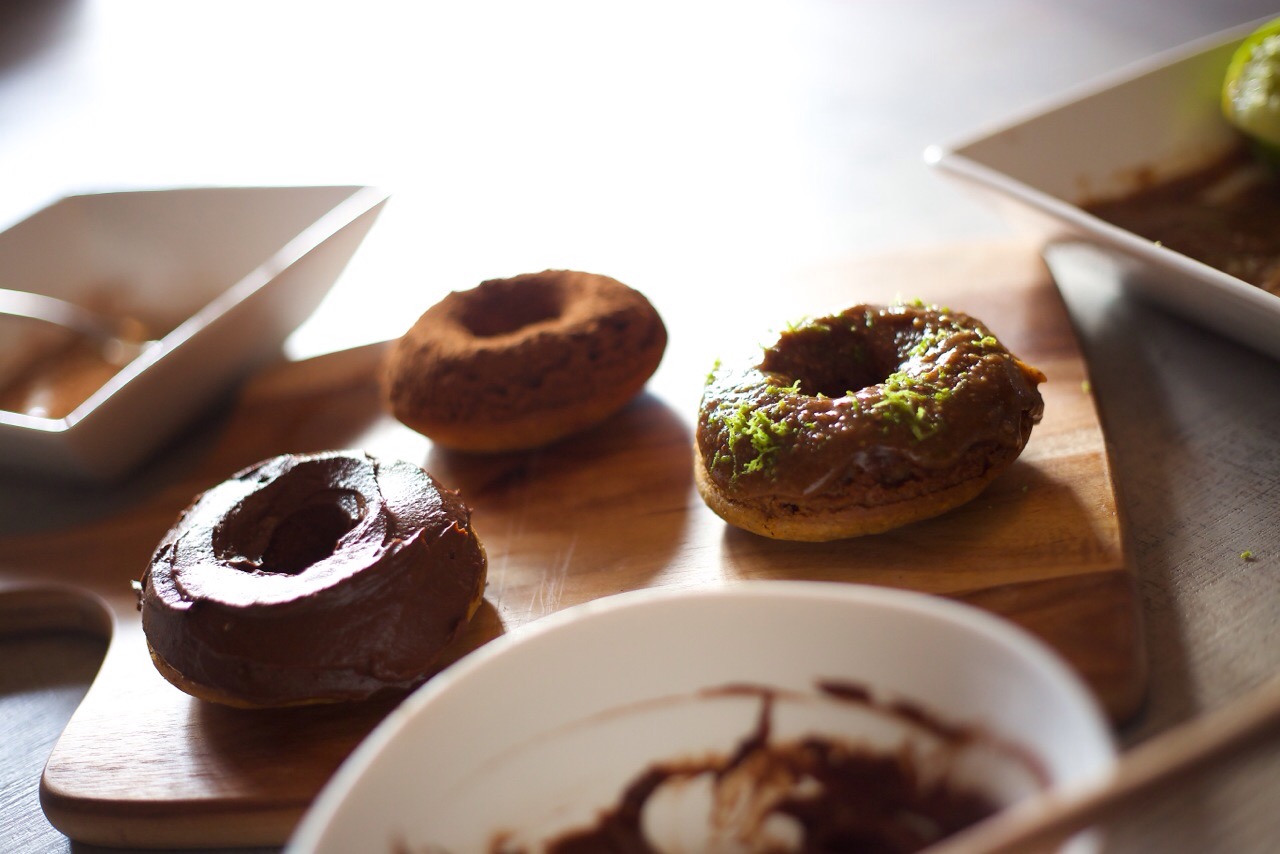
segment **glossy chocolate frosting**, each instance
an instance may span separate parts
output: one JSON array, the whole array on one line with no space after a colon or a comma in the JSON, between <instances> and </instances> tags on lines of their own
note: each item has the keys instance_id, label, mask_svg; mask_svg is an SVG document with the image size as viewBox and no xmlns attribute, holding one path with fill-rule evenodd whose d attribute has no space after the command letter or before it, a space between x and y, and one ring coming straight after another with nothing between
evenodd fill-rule
<instances>
[{"instance_id":1,"label":"glossy chocolate frosting","mask_svg":"<svg viewBox=\"0 0 1280 854\"><path fill-rule=\"evenodd\" d=\"M470 508L416 465L404 461L384 462L360 452L334 452L273 458L246 469L198 497L160 542L141 583L140 606L144 631L153 652L187 680L252 705L282 705L305 701L361 699L386 688L409 688L424 678L439 653L463 628L482 594L487 565L483 549L470 524Z\"/></svg>"},{"instance_id":2,"label":"glossy chocolate frosting","mask_svg":"<svg viewBox=\"0 0 1280 854\"><path fill-rule=\"evenodd\" d=\"M1044 408L1037 386L1045 377L1015 357L976 318L934 307L862 305L788 329L753 364L717 366L704 388L696 438L709 479L728 495L747 500L763 497L813 506L840 506L852 500L868 506L926 494L982 475L993 466L1006 465L1020 453Z\"/></svg>"}]
</instances>

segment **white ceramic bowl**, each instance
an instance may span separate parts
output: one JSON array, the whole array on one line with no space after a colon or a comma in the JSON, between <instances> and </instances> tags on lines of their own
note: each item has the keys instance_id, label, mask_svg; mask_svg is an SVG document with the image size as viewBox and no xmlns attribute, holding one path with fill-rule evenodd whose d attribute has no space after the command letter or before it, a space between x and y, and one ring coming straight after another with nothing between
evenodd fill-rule
<instances>
[{"instance_id":1,"label":"white ceramic bowl","mask_svg":"<svg viewBox=\"0 0 1280 854\"><path fill-rule=\"evenodd\" d=\"M492 642L432 679L383 722L336 773L299 826L288 848L293 852L344 852L357 850L484 851L500 832L513 841L536 842L591 822L598 811L615 805L625 785L656 761L727 753L752 731L762 710L759 695L714 692L719 686L749 684L777 691L772 739L807 732L890 748L915 735L881 715L820 697L820 679L863 685L884 700L905 699L953 724L977 727L1034 755L1053 783L1081 780L1110 768L1115 755L1107 724L1086 688L1048 648L1013 625L972 607L922 594L867 586L815 582L759 581L699 592L647 590L613 596L560 612ZM656 800L647 827L663 838L707 832L706 812L660 809ZM988 764L980 775L1010 801L1032 789L1025 762ZM705 838L685 850L707 850Z\"/></svg>"},{"instance_id":2,"label":"white ceramic bowl","mask_svg":"<svg viewBox=\"0 0 1280 854\"><path fill-rule=\"evenodd\" d=\"M108 298L114 310L140 318L160 331L160 338L63 418L47 418L0 410L0 467L84 479L109 479L129 470L251 370L279 354L283 341L319 304L368 232L388 196L368 187L315 187L191 188L77 195L61 199L0 234L0 266L4 271L3 286L79 301Z\"/></svg>"},{"instance_id":3,"label":"white ceramic bowl","mask_svg":"<svg viewBox=\"0 0 1280 854\"><path fill-rule=\"evenodd\" d=\"M1079 207L1082 203L1133 192L1145 181L1174 176L1206 163L1240 142L1221 112L1220 91L1232 51L1258 24L1250 24L1161 55L1095 83L1021 119L959 143L930 147L924 158L947 175L980 192L1019 225L1029 228L1045 240L1045 259L1056 275L1083 265L1143 297L1204 326L1280 359L1280 297L1095 217Z\"/></svg>"}]
</instances>

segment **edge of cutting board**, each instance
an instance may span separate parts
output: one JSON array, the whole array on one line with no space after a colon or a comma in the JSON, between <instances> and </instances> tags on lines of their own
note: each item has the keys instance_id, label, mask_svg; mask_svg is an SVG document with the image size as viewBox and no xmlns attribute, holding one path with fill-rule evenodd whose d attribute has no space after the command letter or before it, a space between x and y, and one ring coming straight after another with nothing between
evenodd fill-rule
<instances>
[{"instance_id":1,"label":"edge of cutting board","mask_svg":"<svg viewBox=\"0 0 1280 854\"><path fill-rule=\"evenodd\" d=\"M396 702L245 713L202 704L168 686L150 666L129 580L138 576L158 538L197 491L268 455L354 445L420 462L470 502L492 562L485 606L450 655L453 659L500 633L580 601L643 586L701 586L754 578L806 578L912 588L974 604L1021 624L1063 654L1088 684L1114 722L1128 720L1140 706L1146 687L1146 660L1139 603L1100 421L1067 312L1033 246L996 242L897 252L808 271L764 306L686 287L641 286L666 318L672 343L647 392L609 422L569 442L535 453L478 459L446 454L382 414L374 374L385 343L278 366L247 384L209 447L199 450L191 467L119 513L54 532L0 540L0 632L71 628L110 638L103 667L49 758L40 786L49 820L72 838L101 845L197 846L281 844L336 767ZM858 302L919 295L982 316L1010 348L1046 372L1046 416L1019 462L970 505L907 530L841 544L780 543L727 528L703 506L692 485L689 444L701 381L714 358L747 329ZM551 510L534 495L562 496L565 502ZM597 477L600 471L627 471L626 479Z\"/></svg>"}]
</instances>

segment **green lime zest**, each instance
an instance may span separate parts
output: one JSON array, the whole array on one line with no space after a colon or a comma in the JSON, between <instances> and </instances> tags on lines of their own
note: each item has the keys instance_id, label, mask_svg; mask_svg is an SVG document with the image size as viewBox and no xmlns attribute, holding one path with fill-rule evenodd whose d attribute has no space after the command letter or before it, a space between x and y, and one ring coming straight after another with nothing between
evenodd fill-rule
<instances>
[{"instance_id":1,"label":"green lime zest","mask_svg":"<svg viewBox=\"0 0 1280 854\"><path fill-rule=\"evenodd\" d=\"M754 409L747 404L743 404L726 418L724 423L729 435L727 446L732 449L745 437L755 454L734 474L762 472L767 468L778 451L780 440L791 434L791 427L785 421L774 417L773 407Z\"/></svg>"},{"instance_id":2,"label":"green lime zest","mask_svg":"<svg viewBox=\"0 0 1280 854\"><path fill-rule=\"evenodd\" d=\"M710 385L714 380L722 365L721 360L719 358L715 359L712 367L705 378L704 385Z\"/></svg>"},{"instance_id":3,"label":"green lime zest","mask_svg":"<svg viewBox=\"0 0 1280 854\"><path fill-rule=\"evenodd\" d=\"M881 384L882 396L870 408L871 412L879 413L889 421L905 425L916 440L923 440L934 434L944 426L937 405L948 399L954 391L953 386L940 386L900 371L891 375Z\"/></svg>"}]
</instances>

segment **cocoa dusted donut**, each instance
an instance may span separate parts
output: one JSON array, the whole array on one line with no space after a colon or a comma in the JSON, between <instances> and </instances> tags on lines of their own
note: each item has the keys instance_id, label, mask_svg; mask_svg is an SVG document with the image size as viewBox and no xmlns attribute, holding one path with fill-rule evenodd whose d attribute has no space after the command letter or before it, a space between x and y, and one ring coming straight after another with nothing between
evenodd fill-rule
<instances>
[{"instance_id":1,"label":"cocoa dusted donut","mask_svg":"<svg viewBox=\"0 0 1280 854\"><path fill-rule=\"evenodd\" d=\"M470 523L470 508L416 465L404 461L383 462L357 451L274 457L246 469L197 497L160 542L139 585L142 624L154 664L166 679L194 696L233 706L256 707L364 699L385 689L408 689L424 679L441 652L464 628L482 599L487 567L485 553Z\"/></svg>"},{"instance_id":2,"label":"cocoa dusted donut","mask_svg":"<svg viewBox=\"0 0 1280 854\"><path fill-rule=\"evenodd\" d=\"M732 525L769 537L788 540L823 541L876 533L940 514L970 500L1019 456L1044 408L1037 386L1045 376L1011 354L981 322L964 314L918 303L885 307L862 305L788 329L753 365L714 367L704 390L697 424L695 478L699 492L710 508Z\"/></svg>"},{"instance_id":3,"label":"cocoa dusted donut","mask_svg":"<svg viewBox=\"0 0 1280 854\"><path fill-rule=\"evenodd\" d=\"M633 399L657 368L667 343L666 329L658 313L641 293L607 276L564 270L551 270L485 282L470 290L451 293L425 313L391 349L384 371L384 393L396 418L444 447L476 453L521 450L544 445L598 423Z\"/></svg>"}]
</instances>

